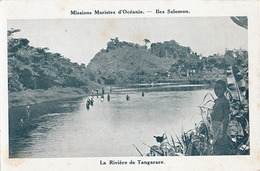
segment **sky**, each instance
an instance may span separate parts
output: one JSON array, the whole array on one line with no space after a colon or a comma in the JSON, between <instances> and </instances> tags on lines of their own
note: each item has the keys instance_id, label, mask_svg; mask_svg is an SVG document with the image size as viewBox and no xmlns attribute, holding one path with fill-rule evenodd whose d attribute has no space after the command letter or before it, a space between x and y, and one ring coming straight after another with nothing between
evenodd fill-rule
<instances>
[{"instance_id":1,"label":"sky","mask_svg":"<svg viewBox=\"0 0 260 171\"><path fill-rule=\"evenodd\" d=\"M144 45L144 39L149 39L151 43L161 42L165 41L174 40L183 46L188 46L195 52L204 56L214 55L215 53L224 54L226 49L238 49L240 48L248 50L248 31L242 27L237 25L228 17L171 17L167 18L113 18L79 19L60 19L8 20L8 29L12 28L21 29L21 32L13 34L13 37L20 38L26 38L30 41L29 45L31 46L45 48L43 47L48 47L50 52L62 54L65 58L70 58L72 62L83 63L87 65L90 61L100 49L105 48L108 41L112 38L118 37L120 41L125 41Z\"/></svg>"}]
</instances>

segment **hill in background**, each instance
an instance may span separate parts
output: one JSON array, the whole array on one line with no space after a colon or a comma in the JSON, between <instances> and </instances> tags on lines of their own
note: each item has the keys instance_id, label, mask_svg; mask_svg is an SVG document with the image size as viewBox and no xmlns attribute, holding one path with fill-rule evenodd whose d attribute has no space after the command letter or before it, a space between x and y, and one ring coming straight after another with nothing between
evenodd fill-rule
<instances>
[{"instance_id":1,"label":"hill in background","mask_svg":"<svg viewBox=\"0 0 260 171\"><path fill-rule=\"evenodd\" d=\"M176 41L172 40L163 42L151 43L150 48L147 48L147 44L151 42L147 39L144 39L145 45L141 46L141 45L123 41L121 42L117 37L108 41L106 49L101 49L90 62L87 67L87 70L89 74L89 79L100 84L112 84L122 85L132 83L170 82L180 79L189 81L191 83L213 83L222 76L229 66L233 66L234 65L240 69L245 70L248 68L248 52L242 49L236 50L226 50L224 54L216 54L205 57L192 51L190 47L186 47L179 45Z\"/></svg>"},{"instance_id":2,"label":"hill in background","mask_svg":"<svg viewBox=\"0 0 260 171\"><path fill-rule=\"evenodd\" d=\"M169 41L154 43L151 44L151 48L148 49L146 45L143 46L123 41L121 43L117 37L107 43L107 48L102 50L96 54L94 58L90 62L87 67L87 69L90 74L90 80L95 81L99 83L110 84L122 84L135 83L154 82L158 82L159 80L167 78L172 65L176 63L180 58L191 62L199 60L199 55L193 52L189 47L185 47L181 46L173 40ZM150 41L145 39L146 44Z\"/></svg>"}]
</instances>

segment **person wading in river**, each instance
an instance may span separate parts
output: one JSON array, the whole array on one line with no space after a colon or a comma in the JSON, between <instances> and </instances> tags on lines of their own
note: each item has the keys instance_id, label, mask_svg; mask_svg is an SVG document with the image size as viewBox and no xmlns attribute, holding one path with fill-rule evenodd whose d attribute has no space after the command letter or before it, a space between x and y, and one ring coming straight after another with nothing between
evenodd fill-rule
<instances>
[{"instance_id":1,"label":"person wading in river","mask_svg":"<svg viewBox=\"0 0 260 171\"><path fill-rule=\"evenodd\" d=\"M126 100L129 101L130 97L127 93Z\"/></svg>"},{"instance_id":2,"label":"person wading in river","mask_svg":"<svg viewBox=\"0 0 260 171\"><path fill-rule=\"evenodd\" d=\"M108 93L107 97L107 101L110 101L110 94Z\"/></svg>"},{"instance_id":3,"label":"person wading in river","mask_svg":"<svg viewBox=\"0 0 260 171\"><path fill-rule=\"evenodd\" d=\"M228 141L227 130L229 118L230 108L228 99L226 98L224 94L226 90L226 83L222 80L218 80L215 85L214 89L215 95L216 93L217 98L213 107L213 111L211 115L212 122L212 126L211 128L213 136L213 155L223 155L228 154L229 149L228 146Z\"/></svg>"}]
</instances>

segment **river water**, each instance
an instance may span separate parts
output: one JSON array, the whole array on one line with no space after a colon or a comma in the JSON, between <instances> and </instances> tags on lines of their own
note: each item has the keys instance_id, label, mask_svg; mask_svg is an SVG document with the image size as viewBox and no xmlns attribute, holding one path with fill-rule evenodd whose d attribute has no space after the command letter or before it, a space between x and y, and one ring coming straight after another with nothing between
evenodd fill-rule
<instances>
[{"instance_id":1,"label":"river water","mask_svg":"<svg viewBox=\"0 0 260 171\"><path fill-rule=\"evenodd\" d=\"M37 127L30 130L23 134L15 134L12 131L17 123L10 121L9 154L11 158L66 157L101 157L140 156L133 144L144 154L149 153L149 148L142 143L152 146L153 145L159 145L153 136L157 136L161 135L165 132L168 137L172 136L175 137L175 132L179 136L183 128L185 132L194 127L194 124L201 120L200 111L198 107L207 93L213 90L202 88L198 90L182 91L161 91L146 91L144 97L141 97L141 88L131 88L127 89L114 89L110 96L110 101L107 101L106 94L103 102L100 97L94 96L94 104L88 111L86 108L87 97L75 99L42 103L37 105L31 106L31 117L33 122L37 123ZM9 115L9 119L12 120L13 116L18 115L24 107L10 109ZM130 100L126 102L126 94L130 95Z\"/></svg>"}]
</instances>

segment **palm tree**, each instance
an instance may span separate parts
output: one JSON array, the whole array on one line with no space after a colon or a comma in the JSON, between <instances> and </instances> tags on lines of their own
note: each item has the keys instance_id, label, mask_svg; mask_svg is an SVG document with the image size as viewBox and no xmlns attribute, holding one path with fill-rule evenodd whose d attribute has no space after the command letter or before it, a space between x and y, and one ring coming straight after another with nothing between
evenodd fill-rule
<instances>
[{"instance_id":1,"label":"palm tree","mask_svg":"<svg viewBox=\"0 0 260 171\"><path fill-rule=\"evenodd\" d=\"M146 46L149 42L150 44L150 40L146 39L144 39L145 44Z\"/></svg>"}]
</instances>

